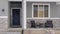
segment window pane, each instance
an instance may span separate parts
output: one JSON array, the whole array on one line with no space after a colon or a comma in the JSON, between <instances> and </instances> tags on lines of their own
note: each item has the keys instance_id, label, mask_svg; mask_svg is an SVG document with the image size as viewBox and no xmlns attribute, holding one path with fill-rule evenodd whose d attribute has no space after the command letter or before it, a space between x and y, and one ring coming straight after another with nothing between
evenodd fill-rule
<instances>
[{"instance_id":1,"label":"window pane","mask_svg":"<svg viewBox=\"0 0 60 34\"><path fill-rule=\"evenodd\" d=\"M38 17L38 5L34 5L34 17Z\"/></svg>"},{"instance_id":2,"label":"window pane","mask_svg":"<svg viewBox=\"0 0 60 34\"><path fill-rule=\"evenodd\" d=\"M43 5L39 5L39 17L43 17Z\"/></svg>"},{"instance_id":3,"label":"window pane","mask_svg":"<svg viewBox=\"0 0 60 34\"><path fill-rule=\"evenodd\" d=\"M48 5L44 5L44 17L48 17Z\"/></svg>"}]
</instances>

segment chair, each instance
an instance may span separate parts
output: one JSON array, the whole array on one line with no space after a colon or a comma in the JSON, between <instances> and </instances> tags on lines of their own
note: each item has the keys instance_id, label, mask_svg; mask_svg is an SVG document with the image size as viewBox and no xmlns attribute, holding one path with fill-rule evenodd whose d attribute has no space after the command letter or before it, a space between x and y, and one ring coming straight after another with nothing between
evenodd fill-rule
<instances>
[{"instance_id":1,"label":"chair","mask_svg":"<svg viewBox=\"0 0 60 34\"><path fill-rule=\"evenodd\" d=\"M53 28L53 25L52 20L47 20L45 24L45 28Z\"/></svg>"},{"instance_id":2,"label":"chair","mask_svg":"<svg viewBox=\"0 0 60 34\"><path fill-rule=\"evenodd\" d=\"M35 28L36 26L35 25L35 21L33 20L29 21L31 22L31 28Z\"/></svg>"}]
</instances>

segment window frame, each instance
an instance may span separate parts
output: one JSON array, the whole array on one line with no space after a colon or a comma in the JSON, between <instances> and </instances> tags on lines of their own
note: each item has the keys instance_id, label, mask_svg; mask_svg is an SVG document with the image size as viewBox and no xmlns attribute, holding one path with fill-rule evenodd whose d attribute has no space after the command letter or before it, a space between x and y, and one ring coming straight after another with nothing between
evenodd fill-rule
<instances>
[{"instance_id":1,"label":"window frame","mask_svg":"<svg viewBox=\"0 0 60 34\"><path fill-rule=\"evenodd\" d=\"M49 3L32 3L32 18L50 18L50 4ZM38 5L39 6L39 5L43 5L44 6L44 5L48 5L48 17L44 17L44 14L43 14L43 17L39 17L39 16L38 17L34 17L34 5ZM38 7L38 12L39 12L39 7ZM44 9L43 9L43 12L44 12ZM44 8L44 7L43 7Z\"/></svg>"}]
</instances>

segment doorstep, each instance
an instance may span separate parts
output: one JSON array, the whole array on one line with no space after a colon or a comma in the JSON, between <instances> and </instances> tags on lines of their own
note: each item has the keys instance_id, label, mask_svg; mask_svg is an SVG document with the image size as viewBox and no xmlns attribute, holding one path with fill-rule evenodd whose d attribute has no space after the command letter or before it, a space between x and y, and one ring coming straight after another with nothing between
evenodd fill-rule
<instances>
[{"instance_id":1,"label":"doorstep","mask_svg":"<svg viewBox=\"0 0 60 34\"><path fill-rule=\"evenodd\" d=\"M8 28L7 31L10 32L22 32L22 28Z\"/></svg>"}]
</instances>

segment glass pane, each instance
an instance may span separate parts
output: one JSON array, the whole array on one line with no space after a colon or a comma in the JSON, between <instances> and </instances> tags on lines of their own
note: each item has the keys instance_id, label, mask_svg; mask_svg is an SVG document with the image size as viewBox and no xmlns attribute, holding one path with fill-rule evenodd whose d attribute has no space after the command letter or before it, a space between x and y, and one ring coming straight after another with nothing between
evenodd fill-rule
<instances>
[{"instance_id":1,"label":"glass pane","mask_svg":"<svg viewBox=\"0 0 60 34\"><path fill-rule=\"evenodd\" d=\"M44 5L44 17L48 17L48 5Z\"/></svg>"},{"instance_id":2,"label":"glass pane","mask_svg":"<svg viewBox=\"0 0 60 34\"><path fill-rule=\"evenodd\" d=\"M39 5L39 17L43 17L43 5Z\"/></svg>"},{"instance_id":3,"label":"glass pane","mask_svg":"<svg viewBox=\"0 0 60 34\"><path fill-rule=\"evenodd\" d=\"M10 2L10 8L22 8L22 2Z\"/></svg>"},{"instance_id":4,"label":"glass pane","mask_svg":"<svg viewBox=\"0 0 60 34\"><path fill-rule=\"evenodd\" d=\"M34 17L38 17L38 5L34 5Z\"/></svg>"}]
</instances>

